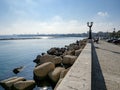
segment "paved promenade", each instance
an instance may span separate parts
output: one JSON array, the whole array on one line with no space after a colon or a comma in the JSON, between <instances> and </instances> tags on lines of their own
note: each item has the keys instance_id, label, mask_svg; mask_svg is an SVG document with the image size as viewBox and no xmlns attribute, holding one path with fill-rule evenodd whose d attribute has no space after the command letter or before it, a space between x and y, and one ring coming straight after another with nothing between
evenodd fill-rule
<instances>
[{"instance_id":1,"label":"paved promenade","mask_svg":"<svg viewBox=\"0 0 120 90\"><path fill-rule=\"evenodd\" d=\"M120 90L120 46L115 45L110 43L108 43L104 41L100 41L99 44L94 43L94 45L92 42L92 46L90 43L87 43L87 44L80 55L79 56L76 61L71 68L56 90Z\"/></svg>"},{"instance_id":2,"label":"paved promenade","mask_svg":"<svg viewBox=\"0 0 120 90\"><path fill-rule=\"evenodd\" d=\"M93 62L92 65L93 63L92 71L93 69L92 73L93 71L92 76L92 90L120 90L120 46L115 45L110 43L108 43L104 41L100 41L99 44L94 44L95 48L95 50L93 47Z\"/></svg>"}]
</instances>

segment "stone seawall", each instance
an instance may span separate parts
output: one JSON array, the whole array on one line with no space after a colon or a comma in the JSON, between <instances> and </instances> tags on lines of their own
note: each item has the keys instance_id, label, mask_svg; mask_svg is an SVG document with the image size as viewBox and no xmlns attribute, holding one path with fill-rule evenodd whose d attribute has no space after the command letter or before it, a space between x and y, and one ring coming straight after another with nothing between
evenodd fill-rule
<instances>
[{"instance_id":1,"label":"stone seawall","mask_svg":"<svg viewBox=\"0 0 120 90\"><path fill-rule=\"evenodd\" d=\"M91 47L91 43L87 43L87 44L77 59L71 68L68 72L67 74L59 85L56 89L57 90L91 90L91 66L92 68L91 64L92 60L91 54L92 54L91 50L92 52Z\"/></svg>"}]
</instances>

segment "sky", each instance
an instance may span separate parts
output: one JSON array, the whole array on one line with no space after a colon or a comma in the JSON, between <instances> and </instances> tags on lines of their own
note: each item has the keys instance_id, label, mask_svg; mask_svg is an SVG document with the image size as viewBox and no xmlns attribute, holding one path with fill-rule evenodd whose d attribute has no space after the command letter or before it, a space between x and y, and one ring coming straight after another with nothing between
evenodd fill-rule
<instances>
[{"instance_id":1,"label":"sky","mask_svg":"<svg viewBox=\"0 0 120 90\"><path fill-rule=\"evenodd\" d=\"M115 31L120 30L120 0L0 0L0 35L20 34L35 34L39 33L40 34L59 34L78 33L86 33L89 29L87 26L87 22L94 22L92 27L92 31L95 32L103 31L104 32L112 32L114 27L117 30Z\"/></svg>"}]
</instances>

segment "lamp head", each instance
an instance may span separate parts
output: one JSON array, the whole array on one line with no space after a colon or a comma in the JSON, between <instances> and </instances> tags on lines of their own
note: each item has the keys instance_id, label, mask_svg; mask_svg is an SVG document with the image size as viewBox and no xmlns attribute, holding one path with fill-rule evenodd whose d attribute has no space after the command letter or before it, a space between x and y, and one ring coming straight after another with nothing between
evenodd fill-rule
<instances>
[{"instance_id":1,"label":"lamp head","mask_svg":"<svg viewBox=\"0 0 120 90\"><path fill-rule=\"evenodd\" d=\"M87 26L90 27L92 27L93 23L94 22L89 22L91 23L87 22Z\"/></svg>"}]
</instances>

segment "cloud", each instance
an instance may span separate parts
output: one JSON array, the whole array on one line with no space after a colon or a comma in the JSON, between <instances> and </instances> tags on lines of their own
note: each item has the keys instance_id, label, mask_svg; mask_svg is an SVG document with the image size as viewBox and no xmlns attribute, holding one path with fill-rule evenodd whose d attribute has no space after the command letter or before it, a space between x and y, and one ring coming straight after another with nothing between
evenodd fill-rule
<instances>
[{"instance_id":1,"label":"cloud","mask_svg":"<svg viewBox=\"0 0 120 90\"><path fill-rule=\"evenodd\" d=\"M14 21L16 22L12 22L9 26L2 27L2 28L0 27L1 32L0 34L34 34L38 33L43 34L54 34L58 33L56 34L71 33L84 33L85 31L85 33L90 29L87 26L86 22L84 22L84 23L78 20L73 19L71 20L67 20L67 21L63 18L58 15L56 16L55 16L46 21L39 21L38 19L38 21L26 19L25 21L25 19ZM105 32L108 31L112 31L113 25L113 23L107 22L94 22L93 24L92 31L95 32L101 31Z\"/></svg>"},{"instance_id":2,"label":"cloud","mask_svg":"<svg viewBox=\"0 0 120 90\"><path fill-rule=\"evenodd\" d=\"M93 25L93 30L92 28L93 32L97 32L101 31L106 32L108 31L109 32L113 31L113 28L114 24L110 22L95 22Z\"/></svg>"},{"instance_id":3,"label":"cloud","mask_svg":"<svg viewBox=\"0 0 120 90\"><path fill-rule=\"evenodd\" d=\"M98 12L93 16L94 17L90 20L94 22L92 28L93 33L94 32L100 32L98 31L108 32L106 31L110 32L114 30L112 30L114 26L115 27L118 25L114 23L116 22L114 22L110 21L110 15L106 12Z\"/></svg>"},{"instance_id":4,"label":"cloud","mask_svg":"<svg viewBox=\"0 0 120 90\"><path fill-rule=\"evenodd\" d=\"M107 12L98 12L97 15L100 16L104 17L109 16Z\"/></svg>"},{"instance_id":5,"label":"cloud","mask_svg":"<svg viewBox=\"0 0 120 90\"><path fill-rule=\"evenodd\" d=\"M56 22L62 22L64 20L59 16L54 16L51 20L51 21Z\"/></svg>"},{"instance_id":6,"label":"cloud","mask_svg":"<svg viewBox=\"0 0 120 90\"><path fill-rule=\"evenodd\" d=\"M49 34L56 33L60 34L67 33L80 33L87 32L87 28L88 29L86 25L86 22L84 26L80 21L76 20L71 20L65 21L62 17L58 16L55 16L50 19L48 20L50 21L43 21L27 20L18 20L15 22L10 24L12 25L5 27L1 29L1 31L2 29L1 34L25 34L23 33L27 34L38 33L36 32L43 34Z\"/></svg>"}]
</instances>

